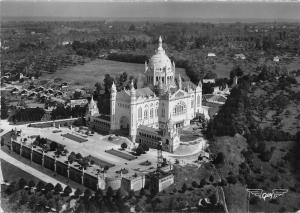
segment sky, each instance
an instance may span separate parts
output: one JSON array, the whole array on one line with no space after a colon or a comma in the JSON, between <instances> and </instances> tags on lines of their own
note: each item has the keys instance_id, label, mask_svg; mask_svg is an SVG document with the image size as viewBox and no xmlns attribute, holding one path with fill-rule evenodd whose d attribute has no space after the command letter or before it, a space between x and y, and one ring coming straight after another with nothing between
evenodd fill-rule
<instances>
[{"instance_id":1,"label":"sky","mask_svg":"<svg viewBox=\"0 0 300 213\"><path fill-rule=\"evenodd\" d=\"M199 18L208 19L212 18L229 19L233 18L246 19L252 18L259 19L293 19L300 20L300 1L288 2L241 2L224 1L180 2L172 0L166 1L129 1L125 0L121 1L107 2L91 0L87 2L77 0L73 1L68 0L62 1L58 0L52 1L31 1L27 0L21 1L1 1L1 16L8 17L6 16L29 17L33 16L52 17L74 17L83 18L87 17L96 18L109 18L107 17L116 18L124 17L133 18L140 18L144 17L155 18Z\"/></svg>"}]
</instances>

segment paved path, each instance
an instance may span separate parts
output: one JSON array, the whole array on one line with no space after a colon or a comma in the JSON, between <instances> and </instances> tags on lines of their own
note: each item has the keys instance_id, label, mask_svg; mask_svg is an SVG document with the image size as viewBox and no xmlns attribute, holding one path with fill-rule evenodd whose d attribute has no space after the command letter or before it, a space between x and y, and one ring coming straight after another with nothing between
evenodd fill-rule
<instances>
[{"instance_id":1,"label":"paved path","mask_svg":"<svg viewBox=\"0 0 300 213\"><path fill-rule=\"evenodd\" d=\"M0 159L2 159L8 162L26 172L30 174L35 176L43 181L48 183L52 183L54 186L58 183L60 183L64 189L65 185L66 187L66 184L36 169L14 158L2 150L0 150ZM2 169L1 172L2 174Z\"/></svg>"}]
</instances>

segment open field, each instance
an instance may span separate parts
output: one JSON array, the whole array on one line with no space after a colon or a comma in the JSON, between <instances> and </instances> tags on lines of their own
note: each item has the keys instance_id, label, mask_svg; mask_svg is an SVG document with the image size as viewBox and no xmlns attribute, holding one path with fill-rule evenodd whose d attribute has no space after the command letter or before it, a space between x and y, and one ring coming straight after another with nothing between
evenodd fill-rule
<instances>
[{"instance_id":1,"label":"open field","mask_svg":"<svg viewBox=\"0 0 300 213\"><path fill-rule=\"evenodd\" d=\"M144 80L144 64L139 64L120 62L113 61L107 60L97 59L82 65L78 65L61 69L56 72L52 74L46 73L41 76L40 80L47 79L61 78L66 81L70 82L72 86L77 87L93 87L96 82L102 82L104 78L105 74L109 74L112 76L116 76L126 71L129 77L131 75L140 79ZM184 79L188 79L185 73L185 70L181 68L176 68L176 74L180 74Z\"/></svg>"}]
</instances>

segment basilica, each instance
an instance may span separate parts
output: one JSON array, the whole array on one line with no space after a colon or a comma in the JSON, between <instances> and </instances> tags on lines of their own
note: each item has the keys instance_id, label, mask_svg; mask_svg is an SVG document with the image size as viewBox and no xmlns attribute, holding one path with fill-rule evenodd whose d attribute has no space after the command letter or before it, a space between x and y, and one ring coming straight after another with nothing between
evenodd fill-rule
<instances>
[{"instance_id":1,"label":"basilica","mask_svg":"<svg viewBox=\"0 0 300 213\"><path fill-rule=\"evenodd\" d=\"M130 90L117 91L114 82L111 89L110 106L110 116L99 115L98 110L93 98L89 104L87 117L88 125L95 129L109 132L122 131L127 133L131 140L135 143L139 143L143 146L147 146L151 148L156 148L160 142L164 151L172 152L180 145L180 138L179 129L186 126L190 125L190 121L198 114L205 114L202 104L202 85L200 81L197 86L190 82L183 82L180 74L176 75L175 63L170 60L162 46L162 39L160 36L158 47L155 54L145 64L146 87L136 89L132 81Z\"/></svg>"}]
</instances>

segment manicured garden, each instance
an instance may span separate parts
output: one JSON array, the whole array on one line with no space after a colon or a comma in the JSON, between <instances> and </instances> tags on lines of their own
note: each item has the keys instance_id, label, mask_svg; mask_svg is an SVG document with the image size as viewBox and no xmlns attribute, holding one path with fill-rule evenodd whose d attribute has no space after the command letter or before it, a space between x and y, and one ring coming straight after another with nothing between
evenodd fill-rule
<instances>
[{"instance_id":1,"label":"manicured garden","mask_svg":"<svg viewBox=\"0 0 300 213\"><path fill-rule=\"evenodd\" d=\"M129 160L129 161L137 158L137 157L123 152L113 149L109 149L111 150L106 150L107 153L117 156L124 159Z\"/></svg>"},{"instance_id":2,"label":"manicured garden","mask_svg":"<svg viewBox=\"0 0 300 213\"><path fill-rule=\"evenodd\" d=\"M74 141L79 142L77 143L82 143L88 141L87 139L81 138L69 133L65 133L67 134L62 134L62 136Z\"/></svg>"}]
</instances>

